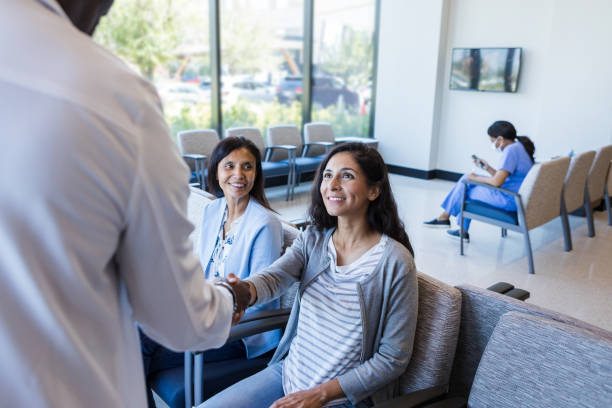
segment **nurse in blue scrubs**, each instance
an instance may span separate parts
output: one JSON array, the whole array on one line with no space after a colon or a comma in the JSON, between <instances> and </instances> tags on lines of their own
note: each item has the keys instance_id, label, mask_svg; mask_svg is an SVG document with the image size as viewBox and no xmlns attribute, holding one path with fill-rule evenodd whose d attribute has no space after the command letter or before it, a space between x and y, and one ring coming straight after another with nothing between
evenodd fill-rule
<instances>
[{"instance_id":1,"label":"nurse in blue scrubs","mask_svg":"<svg viewBox=\"0 0 612 408\"><path fill-rule=\"evenodd\" d=\"M423 223L428 227L437 227L450 228L450 216L458 216L457 223L461 222L459 218L463 191L465 190L468 199L483 202L489 205L508 211L517 211L513 196L477 185L467 185L462 182L466 178L506 189L514 192L518 191L524 179L534 162L535 145L527 136L517 136L515 128L509 121L496 121L487 130L492 148L501 153L498 169L493 168L484 159L475 159L475 164L487 171L491 176L480 176L473 173L465 175L458 181L441 205L443 211L438 217ZM470 219L463 219L464 237L469 243L469 231ZM448 229L447 234L451 237L460 238L460 229L452 230Z\"/></svg>"}]
</instances>

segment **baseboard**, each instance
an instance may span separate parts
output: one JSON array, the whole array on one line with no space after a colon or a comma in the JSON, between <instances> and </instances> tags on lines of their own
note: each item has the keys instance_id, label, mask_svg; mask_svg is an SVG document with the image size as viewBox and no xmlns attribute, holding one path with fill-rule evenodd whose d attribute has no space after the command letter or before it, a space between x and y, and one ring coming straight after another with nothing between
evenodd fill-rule
<instances>
[{"instance_id":1,"label":"baseboard","mask_svg":"<svg viewBox=\"0 0 612 408\"><path fill-rule=\"evenodd\" d=\"M442 170L437 169L431 170L424 170L411 168L402 166L392 165L388 164L387 166L389 173L402 175L415 178L424 179L428 180L436 178L451 181L457 181L463 175L460 173L453 172Z\"/></svg>"}]
</instances>

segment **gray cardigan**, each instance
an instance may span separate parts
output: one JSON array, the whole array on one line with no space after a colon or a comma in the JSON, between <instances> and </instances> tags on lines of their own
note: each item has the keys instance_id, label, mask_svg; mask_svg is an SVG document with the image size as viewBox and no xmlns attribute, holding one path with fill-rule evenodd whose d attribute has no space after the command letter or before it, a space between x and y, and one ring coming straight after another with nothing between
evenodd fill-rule
<instances>
[{"instance_id":1,"label":"gray cardigan","mask_svg":"<svg viewBox=\"0 0 612 408\"><path fill-rule=\"evenodd\" d=\"M355 405L369 397L375 404L396 396L399 391L399 377L405 370L411 357L417 317L418 288L414 260L408 250L395 240L390 239L379 263L372 274L358 284L361 306L363 336L361 358L361 364L338 377L342 389L351 403ZM284 255L260 273L247 279L256 287L258 297L256 304L267 302L281 295L296 282L300 281L298 291L285 332L270 364L280 361L286 356L297 329L301 298L306 288L320 274L329 269L328 242L334 229L319 231L315 227L311 227L301 233Z\"/></svg>"}]
</instances>

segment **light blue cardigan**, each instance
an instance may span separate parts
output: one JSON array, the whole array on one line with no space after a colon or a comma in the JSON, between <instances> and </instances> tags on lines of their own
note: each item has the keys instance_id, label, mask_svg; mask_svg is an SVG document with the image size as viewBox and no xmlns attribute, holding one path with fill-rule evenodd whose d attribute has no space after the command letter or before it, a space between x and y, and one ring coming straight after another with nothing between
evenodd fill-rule
<instances>
[{"instance_id":1,"label":"light blue cardigan","mask_svg":"<svg viewBox=\"0 0 612 408\"><path fill-rule=\"evenodd\" d=\"M282 225L276 216L251 197L241 221L236 232L236 238L232 245L230 253L225 262L225 273L235 273L241 280L257 273L270 265L280 256L282 249ZM209 203L204 209L201 233L200 261L205 274L206 279L209 279L209 265L223 217L226 206L226 198L220 198ZM247 358L252 359L269 351L277 346L281 335L280 330L243 338L247 354ZM273 301L248 310L278 309L280 305L278 298Z\"/></svg>"}]
</instances>

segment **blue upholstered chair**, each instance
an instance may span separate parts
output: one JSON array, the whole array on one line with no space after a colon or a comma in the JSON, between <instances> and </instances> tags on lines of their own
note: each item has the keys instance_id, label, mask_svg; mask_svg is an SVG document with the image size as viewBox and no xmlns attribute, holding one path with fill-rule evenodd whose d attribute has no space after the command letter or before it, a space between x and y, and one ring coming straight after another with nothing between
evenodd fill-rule
<instances>
[{"instance_id":1,"label":"blue upholstered chair","mask_svg":"<svg viewBox=\"0 0 612 408\"><path fill-rule=\"evenodd\" d=\"M260 151L262 159L262 169L265 178L283 176L287 176L287 182L286 201L292 199L292 192L294 176L294 162L296 154L296 147L289 145L266 145L259 129L252 127L239 127L226 129L226 137L235 136L241 136L252 141L257 146ZM288 156L288 160L282 161L271 161L272 153L279 150L285 151Z\"/></svg>"},{"instance_id":2,"label":"blue upholstered chair","mask_svg":"<svg viewBox=\"0 0 612 408\"><path fill-rule=\"evenodd\" d=\"M462 202L461 219L466 218L480 221L502 227L502 237L507 236L507 229L523 233L525 240L525 244L529 265L529 274L535 274L533 256L529 236L529 230L544 224L561 215L561 201L564 182L570 162L569 156L534 165L528 173L517 193L501 188L467 179L463 183L478 185L503 192L513 197L518 211L508 211L497 208L483 202L467 199L465 193ZM461 225L460 254L463 255L463 225Z\"/></svg>"},{"instance_id":3,"label":"blue upholstered chair","mask_svg":"<svg viewBox=\"0 0 612 408\"><path fill-rule=\"evenodd\" d=\"M299 129L296 125L278 125L269 127L267 131L268 142L273 145L290 145L296 147L296 157L294 162L295 168L293 186L298 185L300 180L301 174L304 173L316 171L324 156L309 157L305 156L310 145L308 144L303 144ZM278 160L287 161L288 157L287 153L283 151L278 151L273 153L271 160ZM291 194L293 195L293 188Z\"/></svg>"},{"instance_id":4,"label":"blue upholstered chair","mask_svg":"<svg viewBox=\"0 0 612 408\"><path fill-rule=\"evenodd\" d=\"M207 177L206 161L219 141L219 137L217 133L214 129L197 129L193 130L182 131L178 133L178 141L179 149L191 171L191 176L190 183L194 182L199 184L200 188L206 189Z\"/></svg>"}]
</instances>

